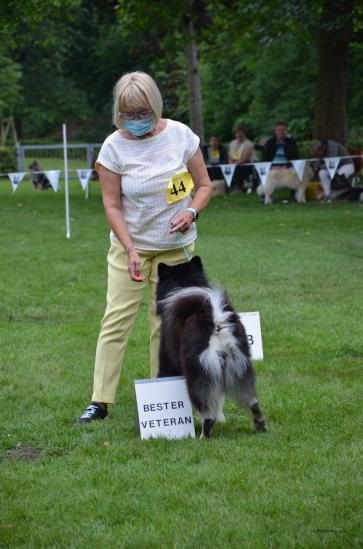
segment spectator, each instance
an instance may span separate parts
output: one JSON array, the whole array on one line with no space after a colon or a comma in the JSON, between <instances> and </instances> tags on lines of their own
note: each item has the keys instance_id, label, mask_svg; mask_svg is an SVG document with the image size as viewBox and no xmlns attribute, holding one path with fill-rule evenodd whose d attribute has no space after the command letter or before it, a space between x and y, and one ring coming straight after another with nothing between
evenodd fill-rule
<instances>
[{"instance_id":1,"label":"spectator","mask_svg":"<svg viewBox=\"0 0 363 549\"><path fill-rule=\"evenodd\" d=\"M232 181L231 187L242 192L245 180L249 180L253 174L253 166L247 166L243 164L249 164L255 162L257 159L253 144L246 136L246 130L244 126L238 126L235 130L235 139L230 142L229 149L229 164L236 164L236 167Z\"/></svg>"},{"instance_id":2,"label":"spectator","mask_svg":"<svg viewBox=\"0 0 363 549\"><path fill-rule=\"evenodd\" d=\"M218 139L216 135L211 135L209 141L209 145L204 145L202 149L203 155L205 162L208 166L211 166L219 164L224 164L228 163L228 157L226 149L221 145L219 145Z\"/></svg>"},{"instance_id":3,"label":"spectator","mask_svg":"<svg viewBox=\"0 0 363 549\"><path fill-rule=\"evenodd\" d=\"M282 121L280 121L275 124L275 135L266 141L265 145L263 146L262 155L264 161L268 161L273 163L272 168L287 168L291 166L289 160L294 160L299 158L299 153L297 145L294 139L288 136L288 127L286 123Z\"/></svg>"},{"instance_id":4,"label":"spectator","mask_svg":"<svg viewBox=\"0 0 363 549\"><path fill-rule=\"evenodd\" d=\"M318 140L316 139L312 141L310 148L310 153L316 158L320 160L316 163L320 181L322 185L324 194L323 200L327 201L331 201L332 180L323 158L342 157L347 157L340 160L338 169L336 171L335 182L338 183L337 179L339 179L339 187L349 187L348 178L355 172L354 163L347 150L344 146L332 140Z\"/></svg>"},{"instance_id":5,"label":"spectator","mask_svg":"<svg viewBox=\"0 0 363 549\"><path fill-rule=\"evenodd\" d=\"M272 162L270 172L266 184L267 187L278 188L281 180L281 186L285 186L296 180L296 175L295 171L292 167L290 160L294 160L299 159L299 152L298 147L294 139L288 135L288 124L282 120L275 123L274 136L267 140L262 149L262 157L263 161ZM291 190L291 198L295 199L295 192Z\"/></svg>"},{"instance_id":6,"label":"spectator","mask_svg":"<svg viewBox=\"0 0 363 549\"><path fill-rule=\"evenodd\" d=\"M206 164L208 168L208 172L211 180L218 180L223 179L223 175L220 168L216 166L220 164L228 164L228 157L226 149L221 145L219 145L217 135L211 135L209 140L209 144L202 147L203 156Z\"/></svg>"}]
</instances>

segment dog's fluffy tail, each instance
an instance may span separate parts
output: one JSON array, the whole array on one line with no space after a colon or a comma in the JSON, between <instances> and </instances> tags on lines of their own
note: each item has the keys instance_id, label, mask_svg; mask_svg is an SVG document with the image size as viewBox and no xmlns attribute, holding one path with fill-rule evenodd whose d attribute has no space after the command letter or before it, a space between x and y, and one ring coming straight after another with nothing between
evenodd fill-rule
<instances>
[{"instance_id":1,"label":"dog's fluffy tail","mask_svg":"<svg viewBox=\"0 0 363 549\"><path fill-rule=\"evenodd\" d=\"M217 332L227 324L230 318L234 313L230 310L225 310L226 301L226 297L222 291L217 289L206 287L193 287L175 290L159 303L164 316L165 317L183 322L191 315L199 311L210 312Z\"/></svg>"}]
</instances>

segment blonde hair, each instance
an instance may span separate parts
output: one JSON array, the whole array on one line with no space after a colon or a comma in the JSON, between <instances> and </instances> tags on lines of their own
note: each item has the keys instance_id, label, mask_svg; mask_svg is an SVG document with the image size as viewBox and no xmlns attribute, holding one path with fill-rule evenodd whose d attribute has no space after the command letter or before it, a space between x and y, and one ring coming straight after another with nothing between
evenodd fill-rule
<instances>
[{"instance_id":1,"label":"blonde hair","mask_svg":"<svg viewBox=\"0 0 363 549\"><path fill-rule=\"evenodd\" d=\"M113 123L118 128L123 128L123 120L119 113L123 111L135 111L143 109L152 111L153 118L155 127L160 119L162 114L163 102L160 92L155 82L151 76L141 71L129 73L122 76L117 82L114 89L113 114Z\"/></svg>"}]
</instances>

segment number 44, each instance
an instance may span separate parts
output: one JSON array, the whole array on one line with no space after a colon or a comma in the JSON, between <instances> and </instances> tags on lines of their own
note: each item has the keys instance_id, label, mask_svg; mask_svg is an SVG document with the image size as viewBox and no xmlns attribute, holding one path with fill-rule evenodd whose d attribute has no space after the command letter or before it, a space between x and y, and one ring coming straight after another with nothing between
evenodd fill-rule
<instances>
[{"instance_id":1,"label":"number 44","mask_svg":"<svg viewBox=\"0 0 363 549\"><path fill-rule=\"evenodd\" d=\"M176 197L179 193L180 192L186 192L186 189L182 180L179 185L179 187L177 190L175 183L173 183L173 189L170 194L172 195L176 195Z\"/></svg>"}]
</instances>

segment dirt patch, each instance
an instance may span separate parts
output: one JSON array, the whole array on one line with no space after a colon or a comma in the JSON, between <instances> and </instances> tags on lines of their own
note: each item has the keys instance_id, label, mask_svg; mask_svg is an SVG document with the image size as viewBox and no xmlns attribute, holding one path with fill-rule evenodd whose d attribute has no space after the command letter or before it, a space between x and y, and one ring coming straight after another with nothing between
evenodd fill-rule
<instances>
[{"instance_id":1,"label":"dirt patch","mask_svg":"<svg viewBox=\"0 0 363 549\"><path fill-rule=\"evenodd\" d=\"M2 459L9 459L15 461L21 459L27 461L32 462L44 456L44 450L34 447L30 445L24 445L19 443L16 447L9 450L2 457Z\"/></svg>"},{"instance_id":2,"label":"dirt patch","mask_svg":"<svg viewBox=\"0 0 363 549\"><path fill-rule=\"evenodd\" d=\"M47 457L56 458L62 457L69 453L69 449L59 448L47 449L37 448L29 444L18 443L15 447L8 450L1 455L0 456L0 462L6 460L16 461L17 460L23 460L29 462L33 462L40 459Z\"/></svg>"}]
</instances>

